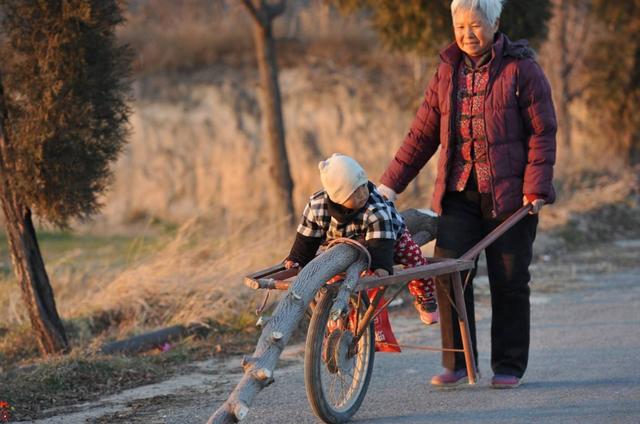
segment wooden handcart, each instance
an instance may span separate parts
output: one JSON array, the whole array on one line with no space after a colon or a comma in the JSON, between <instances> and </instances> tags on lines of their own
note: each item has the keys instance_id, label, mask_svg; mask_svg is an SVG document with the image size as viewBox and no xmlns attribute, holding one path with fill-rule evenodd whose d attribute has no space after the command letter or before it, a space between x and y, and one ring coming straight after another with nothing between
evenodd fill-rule
<instances>
[{"instance_id":1,"label":"wooden handcart","mask_svg":"<svg viewBox=\"0 0 640 424\"><path fill-rule=\"evenodd\" d=\"M393 285L399 285L396 291L388 297L387 306L412 280L434 277L450 276L454 296L448 298L458 313L458 323L461 332L463 349L445 349L449 351L464 352L469 384L477 383L477 369L473 353L463 292L462 272L471 270L479 253L525 216L532 206L526 205L516 212L459 259L429 258L429 264L408 269L399 269L392 275L384 277L367 276L357 280L345 307L337 307L340 283L325 284L312 302L312 316L307 333L305 355L305 383L308 399L315 414L324 421L330 423L346 422L356 413L365 396L372 373L375 352L373 320L380 310L382 295ZM247 275L244 283L255 289L278 290L290 290L298 273L298 269L285 269L282 264ZM381 288L370 302L366 293L372 288ZM446 350L438 347L424 347L433 350Z\"/></svg>"}]
</instances>

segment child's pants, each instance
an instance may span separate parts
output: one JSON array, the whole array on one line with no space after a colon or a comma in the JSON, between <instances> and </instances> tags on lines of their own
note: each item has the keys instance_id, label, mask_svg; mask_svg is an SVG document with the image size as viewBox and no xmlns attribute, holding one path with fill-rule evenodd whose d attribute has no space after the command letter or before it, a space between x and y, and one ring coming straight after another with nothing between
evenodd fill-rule
<instances>
[{"instance_id":1,"label":"child's pants","mask_svg":"<svg viewBox=\"0 0 640 424\"><path fill-rule=\"evenodd\" d=\"M403 265L408 268L429 264L421 252L420 247L412 238L408 230L405 231L400 238L394 245L394 262ZM433 277L427 280L421 279L413 280L408 284L409 292L416 298L421 297L425 300L435 300L435 283Z\"/></svg>"}]
</instances>

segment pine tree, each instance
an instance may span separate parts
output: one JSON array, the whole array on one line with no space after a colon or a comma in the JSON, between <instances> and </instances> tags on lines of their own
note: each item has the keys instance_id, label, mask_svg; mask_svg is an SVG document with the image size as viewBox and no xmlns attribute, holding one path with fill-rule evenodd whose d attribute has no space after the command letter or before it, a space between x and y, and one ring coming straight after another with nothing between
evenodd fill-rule
<instances>
[{"instance_id":1,"label":"pine tree","mask_svg":"<svg viewBox=\"0 0 640 424\"><path fill-rule=\"evenodd\" d=\"M56 308L53 293L39 248L33 223L32 212L43 221L65 228L72 219L86 220L100 208L99 197L105 191L111 178L109 166L117 157L123 147L129 110L126 102L129 89L128 75L130 56L127 48L117 43L113 29L123 20L118 0L52 0L42 1L0 0L2 19L2 61L0 68L0 194L12 260L25 305L42 354L48 354L67 350L68 342Z\"/></svg>"}]
</instances>

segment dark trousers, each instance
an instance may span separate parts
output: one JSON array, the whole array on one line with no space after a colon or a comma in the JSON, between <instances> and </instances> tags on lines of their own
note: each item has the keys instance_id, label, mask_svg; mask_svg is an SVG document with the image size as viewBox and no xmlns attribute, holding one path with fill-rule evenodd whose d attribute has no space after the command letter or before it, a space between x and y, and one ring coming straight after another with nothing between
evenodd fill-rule
<instances>
[{"instance_id":1,"label":"dark trousers","mask_svg":"<svg viewBox=\"0 0 640 424\"><path fill-rule=\"evenodd\" d=\"M532 259L532 246L535 238L538 219L537 215L528 215L485 249L490 287L492 311L491 338L491 366L494 373L513 375L519 378L524 374L528 361L530 330L530 276L528 268ZM435 252L437 257L457 258L461 256L501 223L504 219L491 219L492 201L490 195L469 191L446 193L442 205L443 209L439 224ZM440 308L440 316L443 348L463 349L456 310L448 305L453 297L450 278L445 277L437 279L437 297ZM475 323L473 283L475 268L471 272L464 294L474 353L477 362L477 341ZM443 352L443 367L453 370L465 368L464 354L460 352ZM462 273L462 282L467 281L467 273Z\"/></svg>"}]
</instances>

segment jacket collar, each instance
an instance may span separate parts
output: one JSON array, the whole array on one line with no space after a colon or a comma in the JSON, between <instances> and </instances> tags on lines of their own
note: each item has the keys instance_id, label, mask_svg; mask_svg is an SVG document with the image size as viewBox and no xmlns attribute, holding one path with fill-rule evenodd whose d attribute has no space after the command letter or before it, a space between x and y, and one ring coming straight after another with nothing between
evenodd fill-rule
<instances>
[{"instance_id":1,"label":"jacket collar","mask_svg":"<svg viewBox=\"0 0 640 424\"><path fill-rule=\"evenodd\" d=\"M492 53L487 51L475 64L468 55L463 55L463 61L466 68L471 69L479 69L485 67L491 61Z\"/></svg>"}]
</instances>

